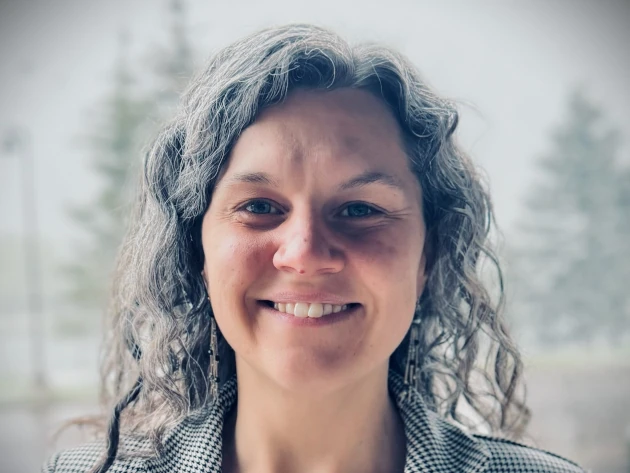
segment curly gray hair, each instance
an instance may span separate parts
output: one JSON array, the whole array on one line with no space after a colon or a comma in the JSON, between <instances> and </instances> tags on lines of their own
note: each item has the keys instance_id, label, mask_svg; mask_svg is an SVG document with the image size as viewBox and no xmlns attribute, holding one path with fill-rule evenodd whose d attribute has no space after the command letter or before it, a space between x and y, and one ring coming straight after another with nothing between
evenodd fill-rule
<instances>
[{"instance_id":1,"label":"curly gray hair","mask_svg":"<svg viewBox=\"0 0 630 473\"><path fill-rule=\"evenodd\" d=\"M518 437L528 420L528 410L520 399L522 363L517 349L508 334L503 316L504 296L500 266L488 240L493 218L490 198L471 160L458 147L453 136L459 117L452 103L435 95L404 56L381 45L364 44L352 47L330 30L308 25L292 25L265 30L249 36L220 51L194 79L174 120L160 133L146 157L136 211L119 256L101 381L105 404L119 401L114 418L129 404L122 418L124 430L148 436L159 450L165 429L211 400L208 347L212 312L201 275L203 260L200 223L210 201L217 178L241 132L256 119L261 110L282 101L296 88L321 89L358 88L370 91L385 102L399 121L412 169L421 185L429 255L427 267L428 280L422 296L421 368L416 387L429 407L449 419L474 427L458 406L463 400L491 431ZM479 271L482 260L489 261L499 276L498 297L493 298ZM220 336L221 380L234 372L234 352ZM390 368L404 375L408 334L390 358Z\"/></svg>"}]
</instances>

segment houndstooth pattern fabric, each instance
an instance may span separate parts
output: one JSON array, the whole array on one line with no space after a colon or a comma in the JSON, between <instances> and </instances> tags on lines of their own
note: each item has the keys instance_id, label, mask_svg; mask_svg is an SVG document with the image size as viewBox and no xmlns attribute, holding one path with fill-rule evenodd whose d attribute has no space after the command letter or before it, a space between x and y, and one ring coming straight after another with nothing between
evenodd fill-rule
<instances>
[{"instance_id":1,"label":"houndstooth pattern fabric","mask_svg":"<svg viewBox=\"0 0 630 473\"><path fill-rule=\"evenodd\" d=\"M425 406L419 394L415 390L409 402L403 402L404 384L401 376L390 370L389 379L389 393L395 400L404 423L407 442L407 452L404 473L586 473L578 465L553 454L506 440L478 435L470 435L441 418ZM116 460L109 471L113 473L221 473L221 463L223 419L237 399L237 383L235 376L222 386L217 401L187 418L170 432L165 439L165 447L161 455L153 458L134 458L133 453L147 448L147 442L142 440L125 439L121 444L127 455ZM55 454L42 468L42 473L83 473L89 471L104 453L104 442L96 442Z\"/></svg>"}]
</instances>

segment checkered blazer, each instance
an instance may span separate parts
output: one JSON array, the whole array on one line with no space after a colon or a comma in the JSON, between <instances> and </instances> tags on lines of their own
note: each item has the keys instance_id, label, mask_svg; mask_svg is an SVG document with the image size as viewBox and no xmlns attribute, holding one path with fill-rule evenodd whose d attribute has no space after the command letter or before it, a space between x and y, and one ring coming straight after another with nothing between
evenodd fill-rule
<instances>
[{"instance_id":1,"label":"checkered blazer","mask_svg":"<svg viewBox=\"0 0 630 473\"><path fill-rule=\"evenodd\" d=\"M426 408L419 395L415 390L410 403L401 402L404 385L401 376L390 370L389 391L395 400L404 423L407 441L407 452L404 473L576 473L585 471L577 465L556 455L509 441L491 437L467 434ZM109 471L115 473L221 473L222 429L224 416L236 401L237 393L236 376L222 386L218 400L211 405L188 417L165 437L165 448L160 456L152 458L133 458L133 452L147 449L146 441L121 439L121 445L130 456L116 460ZM86 473L104 453L103 441L85 445L56 454L42 468L42 473Z\"/></svg>"}]
</instances>

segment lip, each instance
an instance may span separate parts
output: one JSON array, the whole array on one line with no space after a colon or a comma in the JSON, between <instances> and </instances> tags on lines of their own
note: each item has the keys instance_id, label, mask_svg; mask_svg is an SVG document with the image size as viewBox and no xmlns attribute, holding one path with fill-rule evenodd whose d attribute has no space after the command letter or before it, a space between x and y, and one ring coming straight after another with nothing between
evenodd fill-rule
<instances>
[{"instance_id":1,"label":"lip","mask_svg":"<svg viewBox=\"0 0 630 473\"><path fill-rule=\"evenodd\" d=\"M279 303L295 303L299 302L312 303L318 303L336 305L341 305L355 303L357 302L331 293L321 292L280 292L271 294L264 298L258 300L266 300Z\"/></svg>"},{"instance_id":2,"label":"lip","mask_svg":"<svg viewBox=\"0 0 630 473\"><path fill-rule=\"evenodd\" d=\"M305 327L319 327L339 323L344 321L357 315L358 310L362 307L360 304L354 304L347 310L336 313L332 313L318 318L300 317L278 311L268 305L262 301L258 301L258 307L265 312L264 313L273 317L278 321L296 326Z\"/></svg>"}]
</instances>

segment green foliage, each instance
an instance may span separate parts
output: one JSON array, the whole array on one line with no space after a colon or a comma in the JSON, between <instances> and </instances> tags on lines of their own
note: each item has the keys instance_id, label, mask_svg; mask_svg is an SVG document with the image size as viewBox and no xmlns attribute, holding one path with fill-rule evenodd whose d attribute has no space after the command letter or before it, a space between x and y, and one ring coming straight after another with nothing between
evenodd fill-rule
<instances>
[{"instance_id":1,"label":"green foliage","mask_svg":"<svg viewBox=\"0 0 630 473\"><path fill-rule=\"evenodd\" d=\"M156 87L139 89L127 56L129 45L123 36L110 90L99 108L100 112L95 122L91 124L85 140L93 171L98 175L101 184L94 200L71 208L70 214L82 232L75 242L74 257L63 269L68 284L67 299L74 305L87 308L104 308L108 297L109 284L117 253L125 231L139 173L143 147L157 130L157 124L161 123L171 114L181 92L192 71L193 55L186 33L184 5L180 0L171 0L170 7L171 32L167 45L158 47L151 54L153 64L152 77Z\"/></svg>"},{"instance_id":2,"label":"green foliage","mask_svg":"<svg viewBox=\"0 0 630 473\"><path fill-rule=\"evenodd\" d=\"M94 201L70 208L71 217L83 231L83 238L77 241L74 251L75 260L64 269L70 283L69 296L74 302L86 307L102 307L105 301L108 281L117 249L125 227L125 216L128 212L131 199L133 181L137 172L141 145L140 138L145 127L145 118L149 111L150 103L136 96L130 70L125 56L127 44L123 41L113 80L112 89L99 108L100 112L85 139L86 147L91 159L92 169L99 175L101 186Z\"/></svg>"},{"instance_id":3,"label":"green foliage","mask_svg":"<svg viewBox=\"0 0 630 473\"><path fill-rule=\"evenodd\" d=\"M152 63L157 79L157 86L154 95L154 102L158 108L157 113L163 119L172 114L181 94L192 76L195 59L195 55L187 35L188 28L186 23L184 3L180 0L171 0L169 9L171 21L169 42L157 48L154 54Z\"/></svg>"},{"instance_id":4,"label":"green foliage","mask_svg":"<svg viewBox=\"0 0 630 473\"><path fill-rule=\"evenodd\" d=\"M521 324L525 321L536 329L541 340L547 342L566 339L588 341L603 335L616 342L630 330L630 294L626 287L629 274L630 250L627 218L630 213L628 171L622 168L619 160L620 144L618 133L604 127L602 112L577 91L571 97L566 121L552 134L550 151L538 161L540 178L526 198L526 211L519 227L520 244L512 250L511 280L515 283L517 300L514 310L519 313Z\"/></svg>"}]
</instances>

